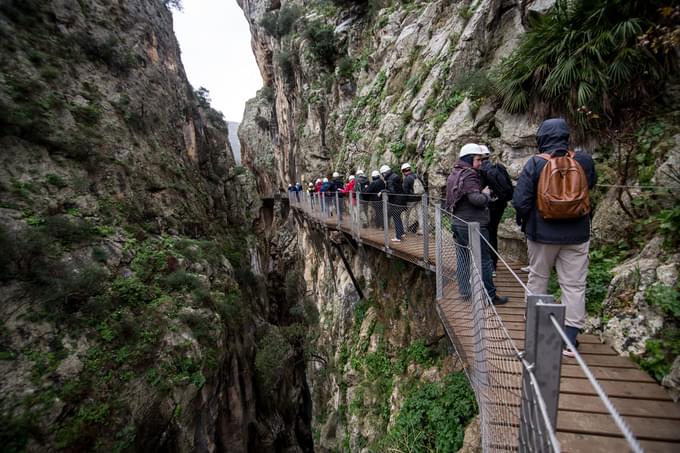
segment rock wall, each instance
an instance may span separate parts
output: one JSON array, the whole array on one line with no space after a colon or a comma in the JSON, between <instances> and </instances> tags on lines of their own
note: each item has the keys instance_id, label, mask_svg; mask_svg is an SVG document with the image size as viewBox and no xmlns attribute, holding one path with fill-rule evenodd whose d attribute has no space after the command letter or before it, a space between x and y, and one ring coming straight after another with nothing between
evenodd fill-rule
<instances>
[{"instance_id":1,"label":"rock wall","mask_svg":"<svg viewBox=\"0 0 680 453\"><path fill-rule=\"evenodd\" d=\"M281 346L279 378L271 380L264 363L273 349L261 340L296 319L289 314L280 270L275 259L277 247L266 242L273 234L259 223L262 202L249 169L234 166L225 122L187 82L166 2L148 0L107 2L67 0L52 2L7 0L0 3L0 215L0 438L10 451L311 451L309 400L299 349ZM284 273L291 263L281 260Z\"/></svg>"}]
</instances>

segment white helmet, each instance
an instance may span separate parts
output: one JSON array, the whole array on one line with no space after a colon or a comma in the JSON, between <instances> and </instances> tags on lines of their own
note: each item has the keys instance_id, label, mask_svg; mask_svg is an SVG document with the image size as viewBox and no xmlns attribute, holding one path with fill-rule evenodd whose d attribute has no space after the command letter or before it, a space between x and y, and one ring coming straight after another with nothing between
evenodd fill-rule
<instances>
[{"instance_id":1,"label":"white helmet","mask_svg":"<svg viewBox=\"0 0 680 453\"><path fill-rule=\"evenodd\" d=\"M371 174L372 177L378 177L380 176L380 172L377 170L373 170Z\"/></svg>"},{"instance_id":2,"label":"white helmet","mask_svg":"<svg viewBox=\"0 0 680 453\"><path fill-rule=\"evenodd\" d=\"M358 169L357 168L356 173L357 176L364 175L364 171L360 169Z\"/></svg>"},{"instance_id":3,"label":"white helmet","mask_svg":"<svg viewBox=\"0 0 680 453\"><path fill-rule=\"evenodd\" d=\"M349 177L349 181L351 181L355 179L355 176L354 175L350 175Z\"/></svg>"},{"instance_id":4,"label":"white helmet","mask_svg":"<svg viewBox=\"0 0 680 453\"><path fill-rule=\"evenodd\" d=\"M490 151L488 147L485 145L479 145L482 151L482 155L487 156L491 155L490 154Z\"/></svg>"},{"instance_id":5,"label":"white helmet","mask_svg":"<svg viewBox=\"0 0 680 453\"><path fill-rule=\"evenodd\" d=\"M406 169L411 169L411 167L410 163L407 162L401 165L401 171L405 170Z\"/></svg>"},{"instance_id":6,"label":"white helmet","mask_svg":"<svg viewBox=\"0 0 680 453\"><path fill-rule=\"evenodd\" d=\"M311 182L309 182L308 185L308 187L312 188L313 186L314 188L314 184Z\"/></svg>"},{"instance_id":7,"label":"white helmet","mask_svg":"<svg viewBox=\"0 0 680 453\"><path fill-rule=\"evenodd\" d=\"M322 182L324 183L328 183L329 182L328 178L326 178L324 177Z\"/></svg>"},{"instance_id":8,"label":"white helmet","mask_svg":"<svg viewBox=\"0 0 680 453\"><path fill-rule=\"evenodd\" d=\"M391 170L391 168L387 165L382 165L380 168L380 173L383 174L384 174Z\"/></svg>"},{"instance_id":9,"label":"white helmet","mask_svg":"<svg viewBox=\"0 0 680 453\"><path fill-rule=\"evenodd\" d=\"M337 172L333 172L332 177L334 178L342 176L338 173L340 172L335 171Z\"/></svg>"},{"instance_id":10,"label":"white helmet","mask_svg":"<svg viewBox=\"0 0 680 453\"><path fill-rule=\"evenodd\" d=\"M469 155L482 155L483 153L482 148L477 144L472 143L468 143L461 147L459 155L459 157L463 157Z\"/></svg>"},{"instance_id":11,"label":"white helmet","mask_svg":"<svg viewBox=\"0 0 680 453\"><path fill-rule=\"evenodd\" d=\"M321 178L317 178L315 182L318 183L322 182L322 179Z\"/></svg>"}]
</instances>

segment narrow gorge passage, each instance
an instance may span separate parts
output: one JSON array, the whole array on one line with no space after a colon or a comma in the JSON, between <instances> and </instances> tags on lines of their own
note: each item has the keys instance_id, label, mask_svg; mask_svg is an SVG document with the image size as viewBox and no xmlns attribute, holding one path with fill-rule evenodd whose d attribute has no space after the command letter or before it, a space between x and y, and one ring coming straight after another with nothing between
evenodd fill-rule
<instances>
[{"instance_id":1,"label":"narrow gorge passage","mask_svg":"<svg viewBox=\"0 0 680 453\"><path fill-rule=\"evenodd\" d=\"M443 200L448 177L465 143L485 144L493 162L503 164L515 186L526 162L537 152L536 131L544 118L563 117L572 131L570 147L593 157L599 181L589 193L592 211L584 335L604 340L614 351L599 355L601 343L584 342L584 348L608 363L635 362L642 370L624 367L604 380L620 382L622 374L665 394L653 397L675 421L680 389L678 281L680 132L678 117L678 6L668 0L434 1L369 0L225 0L248 31L246 41L262 80L253 98L236 108L240 119L216 107L221 91L246 91L246 85L228 85L226 76L239 72L235 42L208 40L202 30L224 18L206 16L191 35L204 40L198 51L180 46L173 27L190 0L0 0L0 444L8 452L156 451L161 452L290 452L479 451L483 442L476 398L436 309L436 280L428 271L360 243L352 234L309 221L287 203L288 190L332 183L350 191L350 176L381 184L382 166L399 175L405 163L417 174L428 197ZM499 220L498 249L512 262L527 263L526 241L510 202ZM676 440L645 407L627 404L627 387L612 383L618 403L657 431L643 440L650 452ZM216 86L202 86L186 73L195 51L227 66ZM405 249L418 228L413 210L398 208L376 219L404 220ZM564 400L569 441L581 446L575 396ZM552 277L548 292L560 298L559 283Z\"/></svg>"}]
</instances>

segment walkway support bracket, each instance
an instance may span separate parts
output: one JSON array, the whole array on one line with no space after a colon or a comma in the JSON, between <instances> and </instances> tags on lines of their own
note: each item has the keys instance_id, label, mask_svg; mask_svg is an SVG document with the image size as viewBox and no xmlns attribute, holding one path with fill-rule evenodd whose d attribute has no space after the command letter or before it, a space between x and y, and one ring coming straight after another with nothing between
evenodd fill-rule
<instances>
[{"instance_id":1,"label":"walkway support bracket","mask_svg":"<svg viewBox=\"0 0 680 453\"><path fill-rule=\"evenodd\" d=\"M556 428L560 386L560 375L563 345L560 335L552 324L551 317L555 318L560 326L564 328L566 308L563 304L555 304L553 296L549 295L527 295L526 311L525 359L531 366L539 388L537 389L545 403L548 419L552 430ZM519 452L531 451L535 444L537 423L543 424L541 420L536 420L537 410L537 403L535 395L531 392L532 386L531 381L525 369L523 375L522 394L520 418ZM544 448L548 448L547 439L544 435L540 442L545 443ZM546 431L545 425L540 428Z\"/></svg>"},{"instance_id":2,"label":"walkway support bracket","mask_svg":"<svg viewBox=\"0 0 680 453\"><path fill-rule=\"evenodd\" d=\"M437 201L435 205L435 258L436 292L436 299L440 301L443 297L443 264L442 241L441 209L441 202Z\"/></svg>"},{"instance_id":3,"label":"walkway support bracket","mask_svg":"<svg viewBox=\"0 0 680 453\"><path fill-rule=\"evenodd\" d=\"M428 194L424 193L422 196L422 200L420 212L421 214L420 224L420 228L423 234L423 262L426 268L429 261L429 232L428 199Z\"/></svg>"},{"instance_id":4,"label":"walkway support bracket","mask_svg":"<svg viewBox=\"0 0 680 453\"><path fill-rule=\"evenodd\" d=\"M384 247L385 251L389 250L389 236L388 238L389 230L388 207L388 196L387 192L382 192L382 199L383 219L384 241Z\"/></svg>"}]
</instances>

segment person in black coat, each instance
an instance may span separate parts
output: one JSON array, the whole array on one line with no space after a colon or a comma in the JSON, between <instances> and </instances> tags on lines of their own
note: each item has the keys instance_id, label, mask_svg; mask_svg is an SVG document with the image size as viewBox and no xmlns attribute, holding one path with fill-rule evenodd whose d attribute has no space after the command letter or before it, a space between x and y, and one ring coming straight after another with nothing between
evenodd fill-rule
<instances>
[{"instance_id":1,"label":"person in black coat","mask_svg":"<svg viewBox=\"0 0 680 453\"><path fill-rule=\"evenodd\" d=\"M389 166L384 165L380 168L380 172L385 182L386 189L389 194L388 200L390 204L388 211L390 216L392 217L395 229L395 237L390 240L393 242L401 242L401 240L404 235L404 229L401 217L402 212L405 210L405 202L403 196L402 180L401 176L393 172Z\"/></svg>"},{"instance_id":2,"label":"person in black coat","mask_svg":"<svg viewBox=\"0 0 680 453\"><path fill-rule=\"evenodd\" d=\"M379 229L383 229L383 213L382 202L380 195L385 189L385 183L381 178L380 174L376 169L371 173L372 179L367 188L366 193L362 193L361 197L372 205L373 216L373 221L372 225Z\"/></svg>"},{"instance_id":3,"label":"person in black coat","mask_svg":"<svg viewBox=\"0 0 680 453\"><path fill-rule=\"evenodd\" d=\"M548 162L544 157L534 156L528 160L523 169L514 192L513 205L517 212L517 220L527 238L529 261L529 270L528 289L534 294L546 294L551 271L554 265L557 272L561 290L561 302L566 305L566 333L572 343L577 345L576 338L584 324L586 315L585 304L586 279L588 274L590 229L591 213L576 218L547 220L542 217L537 208L537 188L541 172ZM561 118L545 120L540 126L537 133L538 151L554 156L565 156L568 150L569 131L566 121ZM591 156L582 151L574 154L574 160L583 168L590 191L595 186L597 179L594 162ZM564 349L564 356L574 356L573 351Z\"/></svg>"}]
</instances>

